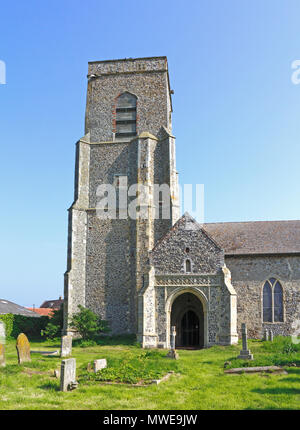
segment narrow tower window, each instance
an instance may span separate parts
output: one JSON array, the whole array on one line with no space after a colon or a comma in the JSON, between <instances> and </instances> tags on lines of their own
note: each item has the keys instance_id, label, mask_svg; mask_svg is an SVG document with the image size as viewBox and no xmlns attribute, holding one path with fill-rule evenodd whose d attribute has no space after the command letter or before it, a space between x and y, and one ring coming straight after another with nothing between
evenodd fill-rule
<instances>
[{"instance_id":1,"label":"narrow tower window","mask_svg":"<svg viewBox=\"0 0 300 430\"><path fill-rule=\"evenodd\" d=\"M188 258L185 262L185 269L186 273L190 273L191 271L191 262Z\"/></svg>"},{"instance_id":2,"label":"narrow tower window","mask_svg":"<svg viewBox=\"0 0 300 430\"><path fill-rule=\"evenodd\" d=\"M136 135L136 113L137 97L127 92L125 92L118 97L116 107L116 137L127 137Z\"/></svg>"}]
</instances>

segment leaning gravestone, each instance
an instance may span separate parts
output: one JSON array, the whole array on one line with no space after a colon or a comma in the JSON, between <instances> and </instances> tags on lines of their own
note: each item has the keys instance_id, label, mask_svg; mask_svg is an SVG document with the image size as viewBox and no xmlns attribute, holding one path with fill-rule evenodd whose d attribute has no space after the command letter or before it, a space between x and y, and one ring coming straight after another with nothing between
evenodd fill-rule
<instances>
[{"instance_id":1,"label":"leaning gravestone","mask_svg":"<svg viewBox=\"0 0 300 430\"><path fill-rule=\"evenodd\" d=\"M18 335L17 340L16 347L18 355L18 363L21 364L25 362L31 361L30 354L30 344L28 340L28 339L24 333L22 333Z\"/></svg>"},{"instance_id":2,"label":"leaning gravestone","mask_svg":"<svg viewBox=\"0 0 300 430\"><path fill-rule=\"evenodd\" d=\"M0 321L0 366L4 367L5 365L5 351L4 347L5 341L5 326L4 322Z\"/></svg>"},{"instance_id":3,"label":"leaning gravestone","mask_svg":"<svg viewBox=\"0 0 300 430\"><path fill-rule=\"evenodd\" d=\"M94 372L96 373L98 371L107 367L107 363L106 359L98 359L94 361Z\"/></svg>"},{"instance_id":4,"label":"leaning gravestone","mask_svg":"<svg viewBox=\"0 0 300 430\"><path fill-rule=\"evenodd\" d=\"M61 341L61 357L67 357L71 355L72 351L72 336L62 336Z\"/></svg>"},{"instance_id":5,"label":"leaning gravestone","mask_svg":"<svg viewBox=\"0 0 300 430\"><path fill-rule=\"evenodd\" d=\"M253 360L253 356L247 346L247 330L246 325L244 322L242 325L242 351L241 349L240 354L238 357L239 359L252 360Z\"/></svg>"},{"instance_id":6,"label":"leaning gravestone","mask_svg":"<svg viewBox=\"0 0 300 430\"><path fill-rule=\"evenodd\" d=\"M64 360L61 362L60 383L60 391L65 391L63 392L69 391L77 387L78 383L76 381L76 360L75 358L71 358L69 359Z\"/></svg>"}]
</instances>

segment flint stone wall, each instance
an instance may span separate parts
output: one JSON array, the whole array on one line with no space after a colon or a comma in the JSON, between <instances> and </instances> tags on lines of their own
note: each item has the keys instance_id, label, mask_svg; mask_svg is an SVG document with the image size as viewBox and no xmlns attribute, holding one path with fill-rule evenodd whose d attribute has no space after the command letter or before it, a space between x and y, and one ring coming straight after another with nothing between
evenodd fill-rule
<instances>
[{"instance_id":1,"label":"flint stone wall","mask_svg":"<svg viewBox=\"0 0 300 430\"><path fill-rule=\"evenodd\" d=\"M300 256L275 256L251 256L225 257L226 265L230 269L232 277L232 283L237 293L237 307L238 327L240 331L241 323L246 323L249 338L263 338L263 333L265 328L273 330L274 335L289 335L293 334L293 322L300 319ZM284 310L284 322L268 323L263 323L262 316L262 291L265 281L272 277L279 280L283 288Z\"/></svg>"},{"instance_id":2,"label":"flint stone wall","mask_svg":"<svg viewBox=\"0 0 300 430\"><path fill-rule=\"evenodd\" d=\"M114 111L117 97L122 93L126 91L132 93L137 97L137 134L146 131L158 136L161 125L169 128L171 107L167 70L167 61L165 57L158 58L125 60L115 60L112 62L93 62L89 63L89 75L95 74L100 76L95 79L91 79L88 83L88 88L86 118L86 133L90 132L92 142L105 141L109 141L113 140L113 129Z\"/></svg>"},{"instance_id":3,"label":"flint stone wall","mask_svg":"<svg viewBox=\"0 0 300 430\"><path fill-rule=\"evenodd\" d=\"M217 273L224 264L224 252L204 233L199 224L189 220L191 218L183 216L178 222L155 247L151 254L151 262L154 266L156 275L165 274L174 274L185 273L185 262L188 258L191 262L191 274L210 274ZM186 253L187 247L189 251Z\"/></svg>"}]
</instances>

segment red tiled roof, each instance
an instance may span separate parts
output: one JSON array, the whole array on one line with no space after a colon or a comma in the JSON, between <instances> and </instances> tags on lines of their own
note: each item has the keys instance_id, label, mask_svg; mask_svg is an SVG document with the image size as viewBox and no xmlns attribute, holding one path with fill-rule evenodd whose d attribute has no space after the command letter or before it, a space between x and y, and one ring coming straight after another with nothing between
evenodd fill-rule
<instances>
[{"instance_id":1,"label":"red tiled roof","mask_svg":"<svg viewBox=\"0 0 300 430\"><path fill-rule=\"evenodd\" d=\"M26 308L42 316L47 316L52 317L53 309L49 308Z\"/></svg>"}]
</instances>

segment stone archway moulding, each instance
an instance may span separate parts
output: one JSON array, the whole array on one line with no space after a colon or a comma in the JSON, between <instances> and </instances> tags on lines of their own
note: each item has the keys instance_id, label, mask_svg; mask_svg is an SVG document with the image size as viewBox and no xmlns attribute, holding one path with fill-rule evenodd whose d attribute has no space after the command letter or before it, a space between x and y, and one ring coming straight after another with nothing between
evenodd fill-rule
<instances>
[{"instance_id":1,"label":"stone archway moulding","mask_svg":"<svg viewBox=\"0 0 300 430\"><path fill-rule=\"evenodd\" d=\"M189 286L191 287L184 286L175 289L170 295L166 301L165 310L167 317L167 332L166 347L169 348L170 346L171 314L173 304L177 297L181 295L186 293L190 293L194 295L199 299L201 303L203 308L204 324L204 347L208 347L208 302L207 298L203 292L199 289L195 287Z\"/></svg>"}]
</instances>

